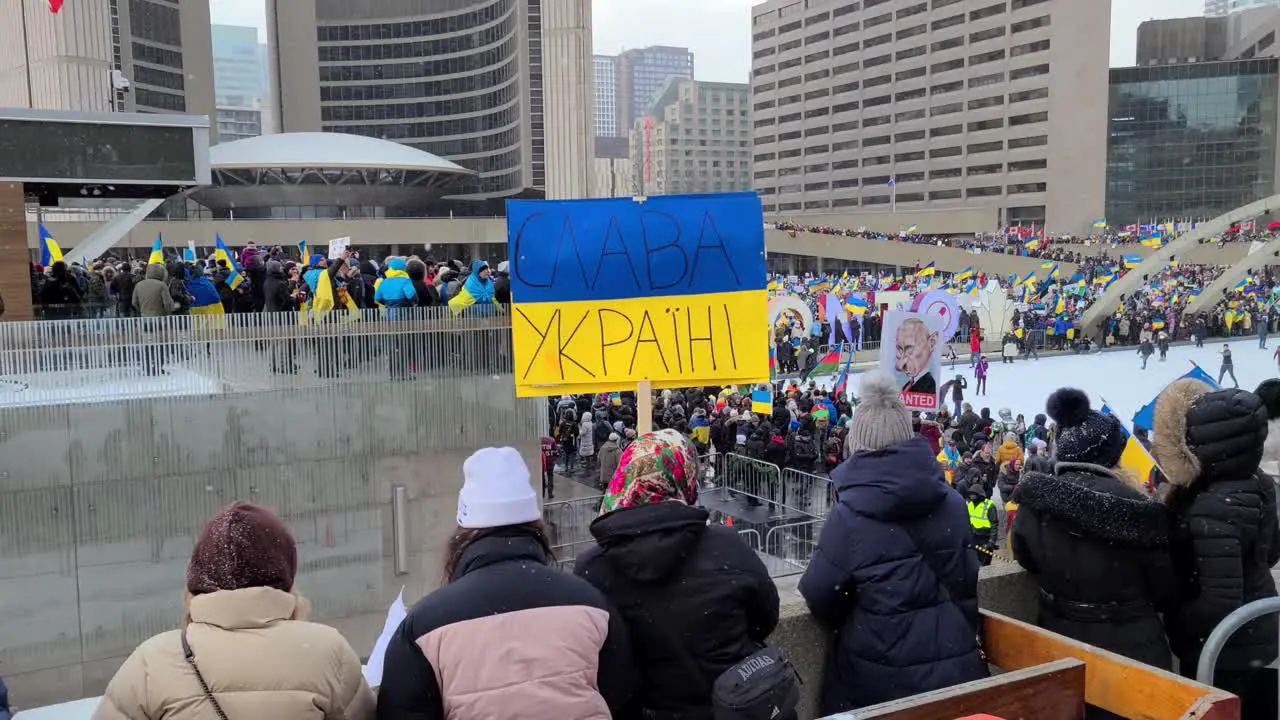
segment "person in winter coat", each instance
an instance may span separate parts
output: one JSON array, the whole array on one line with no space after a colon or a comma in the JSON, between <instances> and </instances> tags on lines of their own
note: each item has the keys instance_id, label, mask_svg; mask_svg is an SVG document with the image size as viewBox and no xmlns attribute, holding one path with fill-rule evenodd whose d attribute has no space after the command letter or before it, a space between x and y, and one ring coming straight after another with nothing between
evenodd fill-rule
<instances>
[{"instance_id":1,"label":"person in winter coat","mask_svg":"<svg viewBox=\"0 0 1280 720\"><path fill-rule=\"evenodd\" d=\"M978 554L979 564L984 567L990 564L998 547L999 531L999 515L996 504L989 499L986 492L980 483L970 483L961 493L965 498L975 548Z\"/></svg>"},{"instance_id":2,"label":"person in winter coat","mask_svg":"<svg viewBox=\"0 0 1280 720\"><path fill-rule=\"evenodd\" d=\"M1154 348L1151 340L1149 336L1149 331L1143 330L1144 338L1140 342L1138 352L1142 359L1142 369L1146 369L1148 361L1151 356L1154 352Z\"/></svg>"},{"instance_id":3,"label":"person in winter coat","mask_svg":"<svg viewBox=\"0 0 1280 720\"><path fill-rule=\"evenodd\" d=\"M595 455L594 430L595 425L592 413L584 412L578 428L577 449L579 460L584 466L589 464Z\"/></svg>"},{"instance_id":4,"label":"person in winter coat","mask_svg":"<svg viewBox=\"0 0 1280 720\"><path fill-rule=\"evenodd\" d=\"M987 379L989 371L989 363L985 355L982 355L979 360L975 368L975 376L977 384L976 386L975 395L986 395L987 385Z\"/></svg>"},{"instance_id":5,"label":"person in winter coat","mask_svg":"<svg viewBox=\"0 0 1280 720\"><path fill-rule=\"evenodd\" d=\"M527 467L514 448L483 448L467 459L463 466L464 483L458 498L457 528L447 546L444 585L415 604L388 643L377 703L378 719L476 720L502 718L606 720L623 712L632 699L637 669L632 665L629 633L621 617L592 584L550 566L553 554Z\"/></svg>"},{"instance_id":6,"label":"person in winter coat","mask_svg":"<svg viewBox=\"0 0 1280 720\"><path fill-rule=\"evenodd\" d=\"M642 435L625 449L601 506L602 515L589 526L596 543L578 558L574 572L599 589L622 614L629 628L641 688L635 709L649 717L711 720L710 686L720 674L761 648L779 620L779 599L776 587L761 560L731 527L708 523L708 511L696 506L698 460L689 441L670 429Z\"/></svg>"},{"instance_id":7,"label":"person in winter coat","mask_svg":"<svg viewBox=\"0 0 1280 720\"><path fill-rule=\"evenodd\" d=\"M1193 676L1206 638L1225 616L1249 602L1278 595L1270 569L1280 560L1275 483L1259 467L1268 433L1268 412L1257 395L1235 389L1213 391L1206 383L1186 378L1170 384L1156 400L1153 450L1169 483L1164 500L1173 515L1173 553L1178 575L1184 582L1176 605L1167 616L1170 643L1184 674ZM1276 671L1266 668L1277 658L1280 627L1273 613L1249 623L1232 635L1218 659L1214 685L1242 697L1241 718L1275 718L1277 705Z\"/></svg>"},{"instance_id":8,"label":"person in winter coat","mask_svg":"<svg viewBox=\"0 0 1280 720\"><path fill-rule=\"evenodd\" d=\"M418 306L419 299L408 273L406 259L399 257L393 257L388 260L385 276L377 285L374 294L374 301L386 307L388 319L395 320L406 315L404 309Z\"/></svg>"},{"instance_id":9,"label":"person in winter coat","mask_svg":"<svg viewBox=\"0 0 1280 720\"><path fill-rule=\"evenodd\" d=\"M990 444L984 444L974 458L973 464L980 474L982 485L988 497L992 499L999 473L1000 465L992 454Z\"/></svg>"},{"instance_id":10,"label":"person in winter coat","mask_svg":"<svg viewBox=\"0 0 1280 720\"><path fill-rule=\"evenodd\" d=\"M1028 451L1028 457L1025 463L1025 472L1037 472L1047 474L1051 474L1053 464L1051 460L1048 456L1047 445L1044 441L1037 438L1032 441Z\"/></svg>"},{"instance_id":11,"label":"person in winter coat","mask_svg":"<svg viewBox=\"0 0 1280 720\"><path fill-rule=\"evenodd\" d=\"M1017 457L1001 465L997 478L997 486L999 490L1001 500L1007 502L1011 500L1018 485L1022 474L1022 465L1021 458Z\"/></svg>"},{"instance_id":12,"label":"person in winter coat","mask_svg":"<svg viewBox=\"0 0 1280 720\"><path fill-rule=\"evenodd\" d=\"M599 485L601 489L607 488L620 462L621 450L621 436L616 432L611 432L604 443L600 446L599 455Z\"/></svg>"},{"instance_id":13,"label":"person in winter coat","mask_svg":"<svg viewBox=\"0 0 1280 720\"><path fill-rule=\"evenodd\" d=\"M166 276L165 267L157 262L146 266L145 279L135 284L132 296L132 305L139 315L146 317L166 317L172 314L176 308L176 304L172 298L165 280Z\"/></svg>"},{"instance_id":14,"label":"person in winter coat","mask_svg":"<svg viewBox=\"0 0 1280 720\"><path fill-rule=\"evenodd\" d=\"M964 398L964 390L968 387L966 378L958 374L952 380L943 384L939 392L939 398L945 398L950 392L950 397L957 417L961 416L962 405Z\"/></svg>"},{"instance_id":15,"label":"person in winter coat","mask_svg":"<svg viewBox=\"0 0 1280 720\"><path fill-rule=\"evenodd\" d=\"M215 720L219 717L270 717L282 720L313 720L322 717L368 720L374 717L375 698L364 680L359 656L334 628L307 621L309 603L293 592L297 563L296 543L285 524L269 510L252 503L236 502L220 510L205 526L194 547L186 574L182 628L158 634L138 646L111 679L93 717L97 720L136 720L140 718L170 718L174 720Z\"/></svg>"},{"instance_id":16,"label":"person in winter coat","mask_svg":"<svg viewBox=\"0 0 1280 720\"><path fill-rule=\"evenodd\" d=\"M1015 559L1032 575L1040 589L1038 619L1040 627L1165 670L1172 666L1160 613L1169 606L1175 586L1169 546L1169 518L1166 509L1141 491L1138 479L1126 479L1117 469L1127 441L1123 427L1113 415L1092 411L1087 394L1069 387L1052 393L1046 407L1059 428L1058 455L1052 474L1026 473L1012 496L1018 507L1010 539Z\"/></svg>"},{"instance_id":17,"label":"person in winter coat","mask_svg":"<svg viewBox=\"0 0 1280 720\"><path fill-rule=\"evenodd\" d=\"M132 317L136 312L132 303L135 280L131 270L127 264L122 264L117 268L117 272L109 287L111 294L115 297L118 317Z\"/></svg>"},{"instance_id":18,"label":"person in winter coat","mask_svg":"<svg viewBox=\"0 0 1280 720\"><path fill-rule=\"evenodd\" d=\"M943 448L935 457L935 459L943 470L945 482L949 484L954 483L955 477L955 473L959 466L962 459L962 455L954 438L945 439ZM857 414L855 411L855 419Z\"/></svg>"},{"instance_id":19,"label":"person in winter coat","mask_svg":"<svg viewBox=\"0 0 1280 720\"><path fill-rule=\"evenodd\" d=\"M823 527L816 550L798 586L813 616L836 631L826 662L820 709L822 714L835 714L987 677L987 671L976 638L980 623L977 596L978 563L964 500L943 482L941 469L922 438L913 436L910 414L902 404L896 382L881 373L865 374L846 443L850 457L830 474L839 496Z\"/></svg>"},{"instance_id":20,"label":"person in winter coat","mask_svg":"<svg viewBox=\"0 0 1280 720\"><path fill-rule=\"evenodd\" d=\"M211 314L220 314L224 312L220 296L211 280L200 265L191 265L188 271L189 276L185 287L190 299L190 313L194 315Z\"/></svg>"},{"instance_id":21,"label":"person in winter coat","mask_svg":"<svg viewBox=\"0 0 1280 720\"><path fill-rule=\"evenodd\" d=\"M1013 433L1006 433L1003 438L1003 442L997 450L996 455L996 464L1001 465L1015 458L1021 458L1023 455L1023 450L1019 445Z\"/></svg>"},{"instance_id":22,"label":"person in winter coat","mask_svg":"<svg viewBox=\"0 0 1280 720\"><path fill-rule=\"evenodd\" d=\"M282 263L273 259L266 263L264 286L264 312L284 312L296 310L297 308L294 302L289 281L287 277Z\"/></svg>"}]
</instances>

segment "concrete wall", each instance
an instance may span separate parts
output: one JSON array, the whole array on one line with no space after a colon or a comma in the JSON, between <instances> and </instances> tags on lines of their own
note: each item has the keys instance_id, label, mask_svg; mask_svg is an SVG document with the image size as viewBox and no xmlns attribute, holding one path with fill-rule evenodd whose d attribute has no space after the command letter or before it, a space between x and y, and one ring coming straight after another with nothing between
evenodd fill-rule
<instances>
[{"instance_id":1,"label":"concrete wall","mask_svg":"<svg viewBox=\"0 0 1280 720\"><path fill-rule=\"evenodd\" d=\"M371 358L366 372L347 370L336 380L312 375L273 376L263 357L256 363L238 359L216 383L226 392L164 397L128 397L136 366L93 370L104 401L18 407L7 396L0 401L0 608L0 664L14 701L28 707L100 694L123 659L148 636L178 626L185 566L202 524L218 508L236 499L254 500L279 511L299 541L298 591L312 601L315 619L337 627L361 654L367 654L383 623L387 607L402 587L410 603L440 583L443 547L453 529L463 459L480 446L513 445L537 468L541 402L515 399L511 376L444 368L420 369L417 381L387 381L385 358ZM406 573L395 574L392 496L395 484L408 489ZM499 330L470 330L495 347Z\"/></svg>"},{"instance_id":2,"label":"concrete wall","mask_svg":"<svg viewBox=\"0 0 1280 720\"><path fill-rule=\"evenodd\" d=\"M1236 242L1223 245L1211 244L1198 245L1189 251L1180 254L1179 261L1187 263L1232 265L1244 258L1250 249L1251 243L1245 242ZM1144 259L1155 253L1157 250L1134 243L1115 247L1101 246L1108 256L1118 259L1122 255L1138 255ZM1093 255L1099 252L1100 246L1080 243L1056 244L1052 247Z\"/></svg>"},{"instance_id":3,"label":"concrete wall","mask_svg":"<svg viewBox=\"0 0 1280 720\"><path fill-rule=\"evenodd\" d=\"M920 234L970 234L994 232L1000 228L999 212L996 207L968 205L960 207L941 209L920 208L893 212L888 209L881 211L868 210L846 213L822 213L811 211L766 213L766 222L794 222L809 226L823 226L850 229L866 228L872 231L895 235L914 224Z\"/></svg>"}]
</instances>

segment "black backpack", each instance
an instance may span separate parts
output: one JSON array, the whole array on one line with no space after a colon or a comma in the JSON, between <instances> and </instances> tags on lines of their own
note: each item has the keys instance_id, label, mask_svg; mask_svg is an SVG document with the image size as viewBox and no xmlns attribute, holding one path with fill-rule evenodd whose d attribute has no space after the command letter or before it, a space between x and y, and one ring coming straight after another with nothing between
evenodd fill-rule
<instances>
[{"instance_id":1,"label":"black backpack","mask_svg":"<svg viewBox=\"0 0 1280 720\"><path fill-rule=\"evenodd\" d=\"M684 666L691 679L710 693L714 720L797 720L800 697L800 677L793 665L777 648L766 645L726 670L709 685L701 668L690 655L683 641L659 618L651 624L662 636ZM638 597L633 581L614 567L614 576L622 579L622 583L631 597Z\"/></svg>"}]
</instances>

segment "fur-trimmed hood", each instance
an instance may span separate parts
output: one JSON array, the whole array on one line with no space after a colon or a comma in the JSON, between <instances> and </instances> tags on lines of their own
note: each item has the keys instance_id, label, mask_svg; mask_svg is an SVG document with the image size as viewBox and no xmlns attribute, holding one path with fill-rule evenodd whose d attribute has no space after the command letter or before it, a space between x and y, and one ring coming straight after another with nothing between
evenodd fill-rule
<instances>
[{"instance_id":1,"label":"fur-trimmed hood","mask_svg":"<svg viewBox=\"0 0 1280 720\"><path fill-rule=\"evenodd\" d=\"M1078 463L1057 463L1052 474L1033 472L1025 474L1015 491L1014 499L1019 505L1050 516L1087 535L1118 544L1142 548L1164 547L1169 544L1170 526L1167 508L1141 492L1114 471L1097 465Z\"/></svg>"},{"instance_id":2,"label":"fur-trimmed hood","mask_svg":"<svg viewBox=\"0 0 1280 720\"><path fill-rule=\"evenodd\" d=\"M1156 403L1152 449L1161 469L1174 487L1189 488L1202 479L1227 480L1247 477L1256 471L1262 459L1268 433L1267 411L1261 399L1252 393L1238 389L1216 390L1199 380L1183 379L1174 382L1162 392Z\"/></svg>"}]
</instances>

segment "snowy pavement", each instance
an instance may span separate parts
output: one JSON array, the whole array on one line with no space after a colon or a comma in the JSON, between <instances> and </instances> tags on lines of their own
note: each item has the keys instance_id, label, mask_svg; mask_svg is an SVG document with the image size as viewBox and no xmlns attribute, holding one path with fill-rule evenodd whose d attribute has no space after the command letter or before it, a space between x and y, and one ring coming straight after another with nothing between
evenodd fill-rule
<instances>
[{"instance_id":1,"label":"snowy pavement","mask_svg":"<svg viewBox=\"0 0 1280 720\"><path fill-rule=\"evenodd\" d=\"M1012 364L1001 364L999 356L989 355L988 393L976 396L976 379L966 359L952 366L944 363L939 385L960 374L970 383L964 399L978 409L989 406L994 417L1001 408L1009 408L1015 416L1021 412L1030 423L1036 413L1044 412L1045 400L1056 388L1069 386L1083 389L1090 394L1097 409L1104 400L1128 424L1139 409L1154 398L1164 387L1192 369L1193 361L1216 379L1220 368L1223 343L1220 339L1199 349L1190 344L1171 347L1166 361L1160 362L1158 353L1152 356L1145 371L1136 348L1084 355L1061 355L1035 360L1017 360ZM1273 354L1279 340L1273 337L1265 350L1259 349L1257 337L1230 341L1236 376L1241 388L1252 390L1263 380L1280 376ZM835 376L817 378L820 386L830 388ZM857 382L855 378L850 384L852 393L857 394ZM1227 387L1233 386L1228 375L1224 380Z\"/></svg>"}]
</instances>

